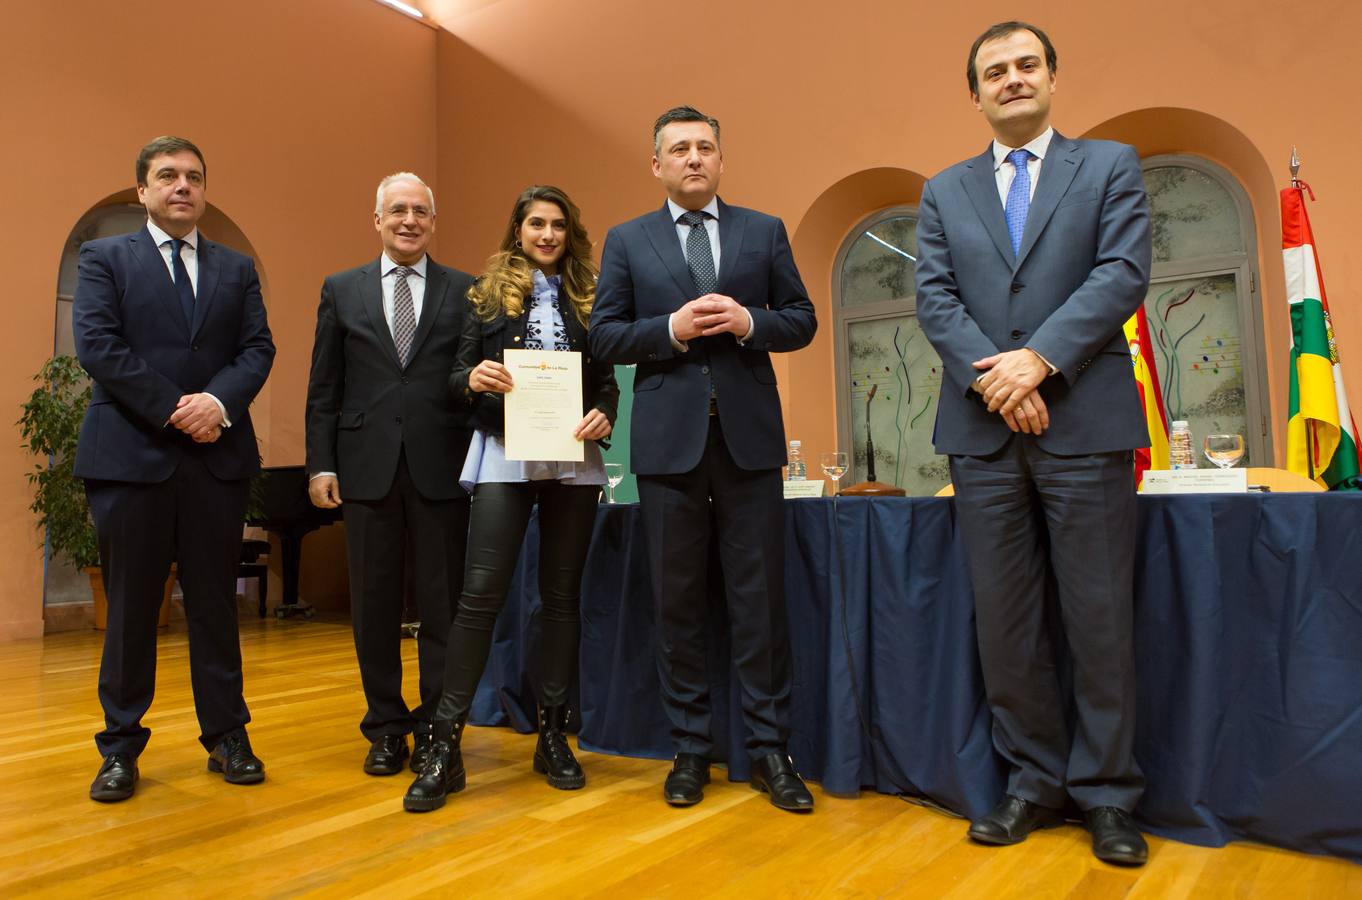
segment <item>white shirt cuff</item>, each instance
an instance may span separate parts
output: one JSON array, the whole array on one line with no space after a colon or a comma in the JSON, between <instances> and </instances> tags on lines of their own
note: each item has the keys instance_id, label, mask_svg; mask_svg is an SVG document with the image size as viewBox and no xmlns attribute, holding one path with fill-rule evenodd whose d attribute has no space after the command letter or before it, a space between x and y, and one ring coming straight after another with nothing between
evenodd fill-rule
<instances>
[{"instance_id":1,"label":"white shirt cuff","mask_svg":"<svg viewBox=\"0 0 1362 900\"><path fill-rule=\"evenodd\" d=\"M217 405L219 408L222 416L224 428L230 428L232 424L228 416L225 406L220 399L208 392L204 392L206 396L210 397Z\"/></svg>"},{"instance_id":2,"label":"white shirt cuff","mask_svg":"<svg viewBox=\"0 0 1362 900\"><path fill-rule=\"evenodd\" d=\"M670 341L673 347L679 352L688 352L688 344L678 340L675 336L673 328L673 319L675 312L668 317L668 332Z\"/></svg>"}]
</instances>

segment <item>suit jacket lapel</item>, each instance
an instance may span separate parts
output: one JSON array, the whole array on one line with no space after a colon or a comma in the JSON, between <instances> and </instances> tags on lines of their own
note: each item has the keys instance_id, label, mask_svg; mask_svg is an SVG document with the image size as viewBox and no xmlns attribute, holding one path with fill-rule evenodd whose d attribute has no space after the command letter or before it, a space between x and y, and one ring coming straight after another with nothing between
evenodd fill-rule
<instances>
[{"instance_id":1,"label":"suit jacket lapel","mask_svg":"<svg viewBox=\"0 0 1362 900\"><path fill-rule=\"evenodd\" d=\"M966 192L995 246L1008 264L1012 265L1014 257L1003 208L998 192L991 143L984 153L967 163L968 170L962 180Z\"/></svg>"},{"instance_id":2,"label":"suit jacket lapel","mask_svg":"<svg viewBox=\"0 0 1362 900\"><path fill-rule=\"evenodd\" d=\"M186 321L168 269L165 260L150 233L145 227L129 236L129 240L132 245L134 255L161 303L166 309L166 314L181 325L186 335L190 333L190 323Z\"/></svg>"},{"instance_id":3,"label":"suit jacket lapel","mask_svg":"<svg viewBox=\"0 0 1362 900\"><path fill-rule=\"evenodd\" d=\"M675 222L671 219L669 207L664 203L662 209L649 218L645 224L645 232L661 260L682 293L689 300L698 296L677 235Z\"/></svg>"},{"instance_id":4,"label":"suit jacket lapel","mask_svg":"<svg viewBox=\"0 0 1362 900\"><path fill-rule=\"evenodd\" d=\"M725 287L728 280L738 263L745 234L746 217L738 214L720 199L718 220L720 243L720 267L717 275L718 293L727 294Z\"/></svg>"},{"instance_id":5,"label":"suit jacket lapel","mask_svg":"<svg viewBox=\"0 0 1362 900\"><path fill-rule=\"evenodd\" d=\"M366 313L380 345L386 352L394 366L401 368L392 334L384 315L380 265L377 260L360 269L357 287Z\"/></svg>"},{"instance_id":6,"label":"suit jacket lapel","mask_svg":"<svg viewBox=\"0 0 1362 900\"><path fill-rule=\"evenodd\" d=\"M422 312L415 331L408 360L409 365L430 333L437 315L448 294L448 282L442 269L427 257L427 281L422 306Z\"/></svg>"},{"instance_id":7,"label":"suit jacket lapel","mask_svg":"<svg viewBox=\"0 0 1362 900\"><path fill-rule=\"evenodd\" d=\"M220 278L220 257L216 245L204 238L200 231L198 248L196 250L198 273L193 325L190 329L191 340L198 334L206 318L209 305L213 300Z\"/></svg>"},{"instance_id":8,"label":"suit jacket lapel","mask_svg":"<svg viewBox=\"0 0 1362 900\"><path fill-rule=\"evenodd\" d=\"M1056 131L1052 138L1027 215L1027 219L1014 269L1019 268L1043 231L1072 182L1082 161L1079 142L1068 140Z\"/></svg>"}]
</instances>

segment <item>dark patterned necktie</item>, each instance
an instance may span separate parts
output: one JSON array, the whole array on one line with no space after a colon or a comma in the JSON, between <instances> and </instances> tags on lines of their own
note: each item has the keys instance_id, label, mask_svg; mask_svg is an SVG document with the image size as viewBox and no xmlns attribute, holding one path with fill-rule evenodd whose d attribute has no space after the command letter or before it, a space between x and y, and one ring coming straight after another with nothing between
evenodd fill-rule
<instances>
[{"instance_id":1,"label":"dark patterned necktie","mask_svg":"<svg viewBox=\"0 0 1362 900\"><path fill-rule=\"evenodd\" d=\"M175 239L170 239L172 268L177 295L188 326L193 329L195 297L192 283L185 264L181 256L181 250L186 244L185 240Z\"/></svg>"},{"instance_id":2,"label":"dark patterned necktie","mask_svg":"<svg viewBox=\"0 0 1362 900\"><path fill-rule=\"evenodd\" d=\"M407 278L415 270L405 266L398 266L393 271L396 278L394 289L394 303L392 327L393 338L397 351L400 364L405 367L407 363L416 326L413 298Z\"/></svg>"},{"instance_id":3,"label":"dark patterned necktie","mask_svg":"<svg viewBox=\"0 0 1362 900\"><path fill-rule=\"evenodd\" d=\"M705 222L707 215L702 212L686 212L680 218L680 222L690 227L686 242L686 257L694 284L700 296L715 292L717 288L717 278L711 244Z\"/></svg>"}]
</instances>

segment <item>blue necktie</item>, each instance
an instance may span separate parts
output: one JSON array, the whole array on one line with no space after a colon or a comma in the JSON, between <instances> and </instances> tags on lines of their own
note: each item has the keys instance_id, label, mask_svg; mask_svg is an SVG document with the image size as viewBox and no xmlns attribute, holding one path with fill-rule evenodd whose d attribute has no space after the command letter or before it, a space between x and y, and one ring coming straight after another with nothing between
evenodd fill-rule
<instances>
[{"instance_id":1,"label":"blue necktie","mask_svg":"<svg viewBox=\"0 0 1362 900\"><path fill-rule=\"evenodd\" d=\"M1007 160L1014 166L1015 172L1007 197L1005 209L1005 216L1014 256L1019 252L1029 209L1031 180L1027 167L1027 163L1032 154L1028 150L1019 149L1008 153Z\"/></svg>"},{"instance_id":2,"label":"blue necktie","mask_svg":"<svg viewBox=\"0 0 1362 900\"><path fill-rule=\"evenodd\" d=\"M170 239L171 253L175 287L188 326L192 331L194 318L195 297L192 283L185 264L181 256L181 250L187 242L179 239Z\"/></svg>"}]
</instances>

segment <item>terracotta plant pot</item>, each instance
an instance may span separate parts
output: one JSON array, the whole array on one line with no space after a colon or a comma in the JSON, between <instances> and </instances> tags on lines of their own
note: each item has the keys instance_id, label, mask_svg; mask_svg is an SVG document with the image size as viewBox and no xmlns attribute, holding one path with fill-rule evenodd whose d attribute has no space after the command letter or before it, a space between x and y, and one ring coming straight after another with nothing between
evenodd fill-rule
<instances>
[{"instance_id":1,"label":"terracotta plant pot","mask_svg":"<svg viewBox=\"0 0 1362 900\"><path fill-rule=\"evenodd\" d=\"M94 604L94 630L104 631L107 627L108 602L100 568L96 566L84 569L90 580ZM164 587L163 599L158 618L158 628L168 628L172 593L176 578L176 567L172 565Z\"/></svg>"}]
</instances>

